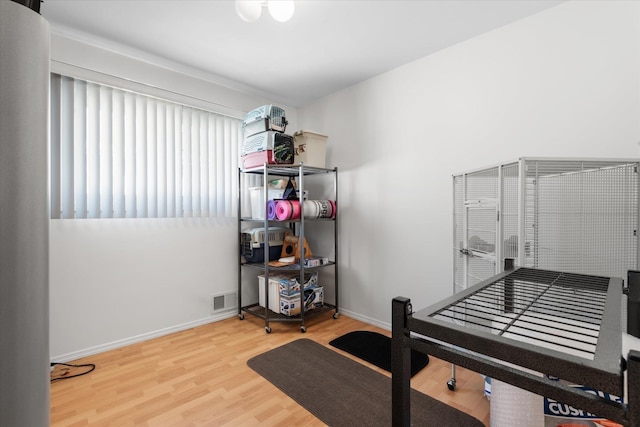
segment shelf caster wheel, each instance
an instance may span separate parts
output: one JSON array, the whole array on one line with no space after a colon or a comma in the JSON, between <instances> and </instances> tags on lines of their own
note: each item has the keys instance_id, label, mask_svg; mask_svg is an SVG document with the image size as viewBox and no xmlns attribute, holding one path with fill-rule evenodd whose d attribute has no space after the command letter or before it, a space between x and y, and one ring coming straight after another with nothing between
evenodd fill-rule
<instances>
[{"instance_id":1,"label":"shelf caster wheel","mask_svg":"<svg viewBox=\"0 0 640 427\"><path fill-rule=\"evenodd\" d=\"M338 319L339 317L339 313L337 312L333 314L333 319Z\"/></svg>"},{"instance_id":2,"label":"shelf caster wheel","mask_svg":"<svg viewBox=\"0 0 640 427\"><path fill-rule=\"evenodd\" d=\"M268 326L266 326L265 329L266 333L270 334L272 331L272 329Z\"/></svg>"},{"instance_id":3,"label":"shelf caster wheel","mask_svg":"<svg viewBox=\"0 0 640 427\"><path fill-rule=\"evenodd\" d=\"M305 326L301 326L301 332L304 333L306 332L306 328Z\"/></svg>"},{"instance_id":4,"label":"shelf caster wheel","mask_svg":"<svg viewBox=\"0 0 640 427\"><path fill-rule=\"evenodd\" d=\"M447 386L449 390L454 391L455 389L456 380L453 378L447 382Z\"/></svg>"},{"instance_id":5,"label":"shelf caster wheel","mask_svg":"<svg viewBox=\"0 0 640 427\"><path fill-rule=\"evenodd\" d=\"M239 314L238 315L238 316L240 320L244 320L244 315L245 314L241 313Z\"/></svg>"}]
</instances>

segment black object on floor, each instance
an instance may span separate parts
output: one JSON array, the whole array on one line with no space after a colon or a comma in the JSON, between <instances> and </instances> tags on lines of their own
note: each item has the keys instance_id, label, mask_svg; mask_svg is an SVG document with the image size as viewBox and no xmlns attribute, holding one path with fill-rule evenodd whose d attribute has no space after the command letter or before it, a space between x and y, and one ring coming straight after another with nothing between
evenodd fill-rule
<instances>
[{"instance_id":1,"label":"black object on floor","mask_svg":"<svg viewBox=\"0 0 640 427\"><path fill-rule=\"evenodd\" d=\"M376 332L366 331L354 331L332 340L329 344L377 366L391 373L391 338ZM411 376L413 376L422 369L429 363L428 355L416 351L411 349Z\"/></svg>"}]
</instances>

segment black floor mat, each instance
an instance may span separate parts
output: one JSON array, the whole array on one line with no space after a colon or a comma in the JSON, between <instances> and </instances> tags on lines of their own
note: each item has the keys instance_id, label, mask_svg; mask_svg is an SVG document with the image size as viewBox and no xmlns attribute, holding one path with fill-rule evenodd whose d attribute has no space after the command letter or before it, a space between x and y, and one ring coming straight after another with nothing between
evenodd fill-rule
<instances>
[{"instance_id":1,"label":"black floor mat","mask_svg":"<svg viewBox=\"0 0 640 427\"><path fill-rule=\"evenodd\" d=\"M366 331L354 331L346 334L331 341L329 344L344 351L375 365L387 371L391 372L391 338L376 332ZM411 349L411 376L413 376L422 369L429 363L428 355L416 351Z\"/></svg>"},{"instance_id":2,"label":"black floor mat","mask_svg":"<svg viewBox=\"0 0 640 427\"><path fill-rule=\"evenodd\" d=\"M355 426L380 427L392 427L392 379L386 375L325 346L308 339L299 339L249 359L247 365L330 427L351 427ZM471 416L438 400L421 393L414 389L410 389L410 411L411 425L423 427L484 427L483 423Z\"/></svg>"}]
</instances>

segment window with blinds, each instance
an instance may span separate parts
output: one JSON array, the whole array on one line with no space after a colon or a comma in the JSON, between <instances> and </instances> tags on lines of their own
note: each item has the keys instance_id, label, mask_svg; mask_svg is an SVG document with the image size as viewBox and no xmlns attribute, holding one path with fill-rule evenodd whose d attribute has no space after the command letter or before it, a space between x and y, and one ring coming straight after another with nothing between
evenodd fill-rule
<instances>
[{"instance_id":1,"label":"window with blinds","mask_svg":"<svg viewBox=\"0 0 640 427\"><path fill-rule=\"evenodd\" d=\"M235 187L237 178L238 152L242 138L242 121L237 119L125 90L63 76L52 73L51 82L51 219L80 218L164 218L187 217L230 217L236 215Z\"/></svg>"}]
</instances>

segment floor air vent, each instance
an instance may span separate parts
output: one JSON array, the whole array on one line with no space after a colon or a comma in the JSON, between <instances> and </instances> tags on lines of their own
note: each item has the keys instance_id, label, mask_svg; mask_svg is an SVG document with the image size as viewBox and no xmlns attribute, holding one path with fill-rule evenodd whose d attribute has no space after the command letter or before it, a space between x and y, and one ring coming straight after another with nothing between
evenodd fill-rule
<instances>
[{"instance_id":1,"label":"floor air vent","mask_svg":"<svg viewBox=\"0 0 640 427\"><path fill-rule=\"evenodd\" d=\"M211 295L211 313L216 313L233 309L237 307L237 296L236 292L231 291L221 294Z\"/></svg>"}]
</instances>

